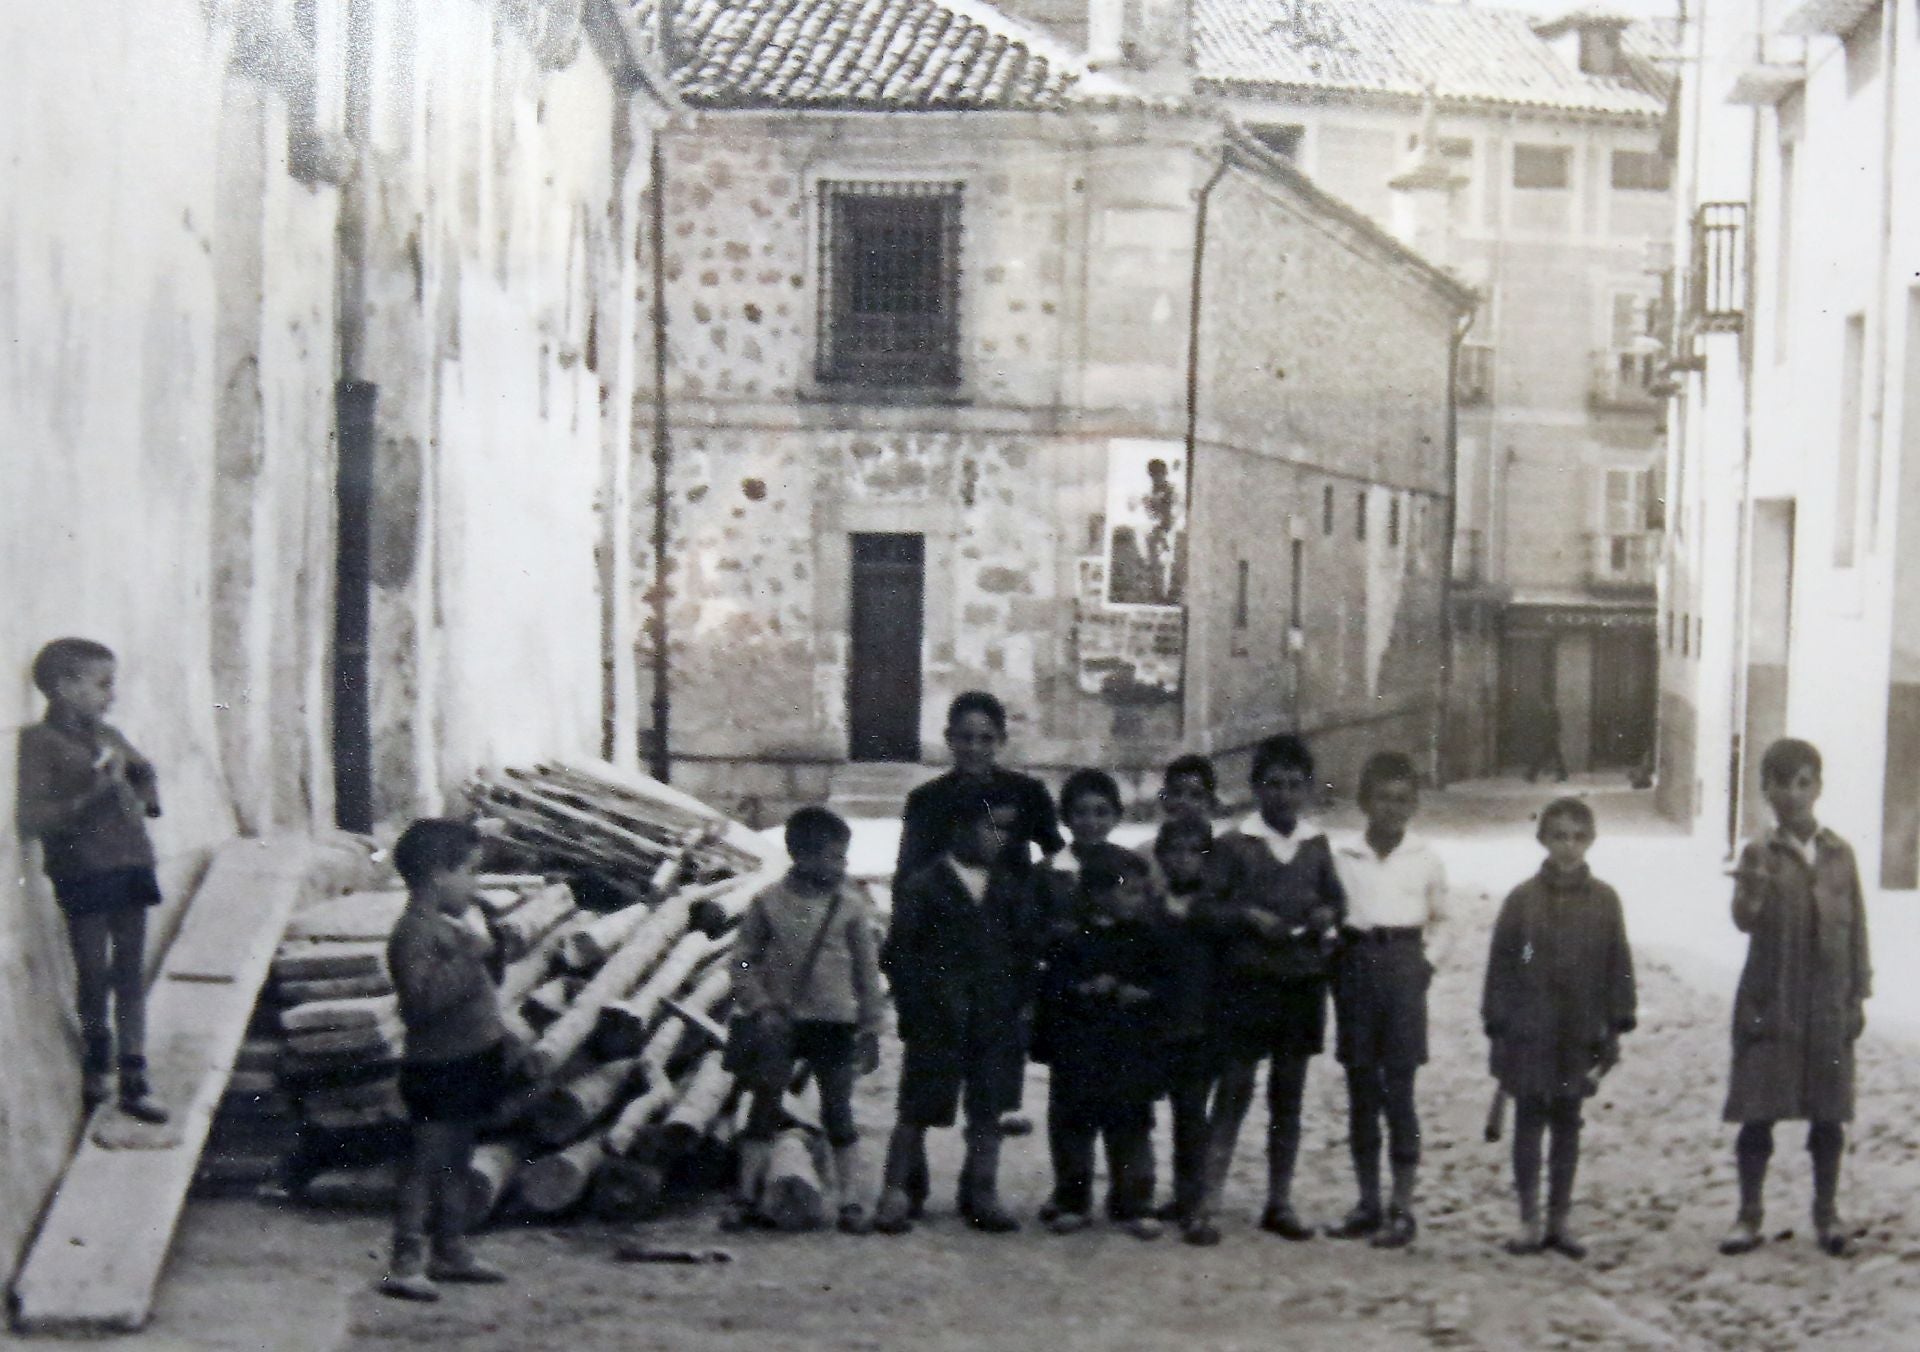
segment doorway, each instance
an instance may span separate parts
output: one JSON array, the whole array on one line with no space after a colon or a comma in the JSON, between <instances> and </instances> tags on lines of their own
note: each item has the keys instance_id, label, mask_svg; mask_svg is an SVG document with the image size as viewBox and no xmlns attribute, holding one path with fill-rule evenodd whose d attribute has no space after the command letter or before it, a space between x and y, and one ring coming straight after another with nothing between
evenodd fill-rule
<instances>
[{"instance_id":1,"label":"doorway","mask_svg":"<svg viewBox=\"0 0 1920 1352\"><path fill-rule=\"evenodd\" d=\"M920 737L925 548L922 534L874 533L851 536L851 592L848 699L850 760L866 762L918 762L921 757Z\"/></svg>"},{"instance_id":2,"label":"doorway","mask_svg":"<svg viewBox=\"0 0 1920 1352\"><path fill-rule=\"evenodd\" d=\"M1600 628L1592 632L1591 685L1591 767L1595 769L1632 769L1650 763L1657 717L1657 646L1653 628Z\"/></svg>"},{"instance_id":3,"label":"doorway","mask_svg":"<svg viewBox=\"0 0 1920 1352\"><path fill-rule=\"evenodd\" d=\"M1538 762L1541 739L1546 735L1545 712L1554 704L1556 692L1555 645L1552 633L1536 632L1506 632L1500 647L1500 696L1498 714L1498 760L1501 768L1525 769Z\"/></svg>"}]
</instances>

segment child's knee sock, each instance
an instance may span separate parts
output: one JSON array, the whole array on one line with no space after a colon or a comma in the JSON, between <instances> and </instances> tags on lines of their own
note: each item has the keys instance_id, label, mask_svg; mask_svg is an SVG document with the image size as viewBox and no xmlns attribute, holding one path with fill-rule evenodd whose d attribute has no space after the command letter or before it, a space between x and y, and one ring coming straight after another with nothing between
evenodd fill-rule
<instances>
[{"instance_id":1,"label":"child's knee sock","mask_svg":"<svg viewBox=\"0 0 1920 1352\"><path fill-rule=\"evenodd\" d=\"M1844 1127L1839 1122L1814 1122L1809 1129L1808 1148L1811 1156L1813 1177L1813 1218L1818 1228L1831 1228L1837 1221L1837 1190L1844 1146Z\"/></svg>"},{"instance_id":2,"label":"child's knee sock","mask_svg":"<svg viewBox=\"0 0 1920 1352\"><path fill-rule=\"evenodd\" d=\"M1577 1170L1582 1120L1579 1099L1558 1101L1554 1106L1551 1123L1552 1136L1549 1155L1549 1188L1548 1215L1550 1224L1556 1229L1564 1225L1569 1215Z\"/></svg>"},{"instance_id":3,"label":"child's knee sock","mask_svg":"<svg viewBox=\"0 0 1920 1352\"><path fill-rule=\"evenodd\" d=\"M1348 1069L1350 1148L1361 1208L1378 1212L1380 1205L1380 1154L1381 1150L1380 1109L1377 1073L1369 1069Z\"/></svg>"},{"instance_id":4,"label":"child's knee sock","mask_svg":"<svg viewBox=\"0 0 1920 1352\"><path fill-rule=\"evenodd\" d=\"M1758 1225L1763 1215L1764 1184L1773 1148L1772 1123L1745 1123L1739 1131L1736 1141L1736 1155L1740 1200L1740 1219Z\"/></svg>"},{"instance_id":5,"label":"child's knee sock","mask_svg":"<svg viewBox=\"0 0 1920 1352\"><path fill-rule=\"evenodd\" d=\"M1402 1210L1411 1209L1420 1156L1420 1126L1414 1102L1414 1071L1392 1071L1387 1073L1384 1085L1384 1115L1388 1126L1389 1155L1393 1176L1392 1206Z\"/></svg>"},{"instance_id":6,"label":"child's knee sock","mask_svg":"<svg viewBox=\"0 0 1920 1352\"><path fill-rule=\"evenodd\" d=\"M901 1192L911 1198L917 1160L922 1180L924 1183L924 1139L919 1129L902 1124L896 1126L890 1136L883 1166L882 1186L884 1190Z\"/></svg>"},{"instance_id":7,"label":"child's knee sock","mask_svg":"<svg viewBox=\"0 0 1920 1352\"><path fill-rule=\"evenodd\" d=\"M1547 1124L1544 1104L1532 1100L1520 1099L1514 1102L1514 1130L1512 1148L1512 1163L1517 1197L1522 1220L1529 1223L1537 1219L1542 1137Z\"/></svg>"}]
</instances>

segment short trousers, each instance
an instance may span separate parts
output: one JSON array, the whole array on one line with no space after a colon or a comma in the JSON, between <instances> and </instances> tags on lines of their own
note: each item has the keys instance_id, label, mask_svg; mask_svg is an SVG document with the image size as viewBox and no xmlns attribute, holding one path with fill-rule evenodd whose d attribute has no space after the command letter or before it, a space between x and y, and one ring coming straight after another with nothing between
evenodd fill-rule
<instances>
[{"instance_id":1,"label":"short trousers","mask_svg":"<svg viewBox=\"0 0 1920 1352\"><path fill-rule=\"evenodd\" d=\"M507 1068L507 1045L504 1040L467 1056L436 1062L402 1062L398 1082L399 1093L412 1121L419 1123L479 1122L493 1115L512 1089Z\"/></svg>"},{"instance_id":2,"label":"short trousers","mask_svg":"<svg viewBox=\"0 0 1920 1352\"><path fill-rule=\"evenodd\" d=\"M856 1027L850 1023L809 1020L797 1020L792 1026L790 1044L795 1062L805 1062L821 1073L837 1070L852 1063L855 1057Z\"/></svg>"},{"instance_id":3,"label":"short trousers","mask_svg":"<svg viewBox=\"0 0 1920 1352\"><path fill-rule=\"evenodd\" d=\"M1224 981L1218 991L1217 1039L1225 1060L1258 1061L1270 1056L1310 1057L1324 1050L1327 984L1321 977L1298 980Z\"/></svg>"},{"instance_id":4,"label":"short trousers","mask_svg":"<svg viewBox=\"0 0 1920 1352\"><path fill-rule=\"evenodd\" d=\"M1016 1037L1002 1040L972 1040L959 1046L935 1046L909 1041L904 1044L897 1102L899 1121L910 1126L941 1128L953 1126L963 1102L968 1123L994 1122L1019 1105L1025 1070L1025 1051Z\"/></svg>"},{"instance_id":5,"label":"short trousers","mask_svg":"<svg viewBox=\"0 0 1920 1352\"><path fill-rule=\"evenodd\" d=\"M57 902L68 915L95 915L128 908L149 907L159 904L164 898L152 867L131 867L77 877L51 880Z\"/></svg>"},{"instance_id":6,"label":"short trousers","mask_svg":"<svg viewBox=\"0 0 1920 1352\"><path fill-rule=\"evenodd\" d=\"M1368 938L1355 939L1342 954L1332 991L1337 1022L1336 1053L1341 1064L1352 1067L1376 1066L1392 1070L1411 1070L1428 1060L1427 993L1433 971L1417 933L1382 941Z\"/></svg>"}]
</instances>

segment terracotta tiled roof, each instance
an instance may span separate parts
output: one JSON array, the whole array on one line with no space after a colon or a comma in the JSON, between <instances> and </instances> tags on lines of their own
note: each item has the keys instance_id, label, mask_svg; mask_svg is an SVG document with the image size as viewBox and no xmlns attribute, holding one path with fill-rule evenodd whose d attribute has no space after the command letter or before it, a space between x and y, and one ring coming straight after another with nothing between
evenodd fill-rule
<instances>
[{"instance_id":1,"label":"terracotta tiled roof","mask_svg":"<svg viewBox=\"0 0 1920 1352\"><path fill-rule=\"evenodd\" d=\"M1658 33L1641 22L1622 31L1622 74L1608 76L1588 75L1534 31L1539 18L1521 12L1423 0L1194 0L1192 40L1196 79L1203 90L1230 92L1287 89L1419 97L1430 84L1442 103L1486 104L1653 118L1664 113L1668 77L1661 61L1669 49Z\"/></svg>"},{"instance_id":2,"label":"terracotta tiled roof","mask_svg":"<svg viewBox=\"0 0 1920 1352\"><path fill-rule=\"evenodd\" d=\"M638 0L632 8L654 32L681 97L692 106L739 109L796 108L886 111L925 110L1042 110L1124 94L1116 83L1091 72L1044 34L974 0Z\"/></svg>"}]
</instances>

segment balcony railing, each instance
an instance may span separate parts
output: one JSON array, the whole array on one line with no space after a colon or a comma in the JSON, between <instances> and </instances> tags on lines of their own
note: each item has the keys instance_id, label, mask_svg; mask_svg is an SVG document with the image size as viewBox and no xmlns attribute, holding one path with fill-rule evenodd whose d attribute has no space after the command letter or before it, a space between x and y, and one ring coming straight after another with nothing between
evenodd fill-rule
<instances>
[{"instance_id":1,"label":"balcony railing","mask_svg":"<svg viewBox=\"0 0 1920 1352\"><path fill-rule=\"evenodd\" d=\"M1657 405L1663 396L1661 379L1664 362L1664 348L1650 337L1640 350L1622 350L1596 354L1589 394L1590 401L1596 408L1645 409Z\"/></svg>"},{"instance_id":2,"label":"balcony railing","mask_svg":"<svg viewBox=\"0 0 1920 1352\"><path fill-rule=\"evenodd\" d=\"M1744 323L1747 300L1747 275L1745 251L1748 206L1738 202L1704 203L1698 210L1693 222L1687 313L1688 327L1699 332L1739 332Z\"/></svg>"},{"instance_id":3,"label":"balcony railing","mask_svg":"<svg viewBox=\"0 0 1920 1352\"><path fill-rule=\"evenodd\" d=\"M1661 535L1650 531L1634 532L1600 532L1589 536L1587 579L1589 590L1610 594L1650 594L1655 587Z\"/></svg>"}]
</instances>

